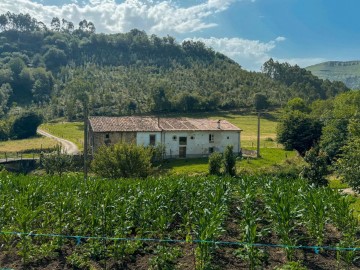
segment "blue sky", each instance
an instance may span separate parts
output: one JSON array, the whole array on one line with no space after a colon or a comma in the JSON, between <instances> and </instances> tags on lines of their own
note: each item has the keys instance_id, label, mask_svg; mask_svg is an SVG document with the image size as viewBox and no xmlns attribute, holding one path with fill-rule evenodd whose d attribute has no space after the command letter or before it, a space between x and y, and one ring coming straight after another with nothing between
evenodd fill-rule
<instances>
[{"instance_id":1,"label":"blue sky","mask_svg":"<svg viewBox=\"0 0 360 270\"><path fill-rule=\"evenodd\" d=\"M234 59L244 68L250 70L260 70L262 64L271 57L277 60L299 65L303 67L324 61L337 60L360 60L360 20L358 20L360 5L360 0L207 0L54 0L0 0L0 14L9 11L17 13L27 13L48 24L54 16L72 21L76 24L83 18L94 22L98 32L112 33L128 31L133 28L144 30L149 34L156 34L160 36L170 35L175 37L178 42L188 39L199 40Z\"/></svg>"}]
</instances>

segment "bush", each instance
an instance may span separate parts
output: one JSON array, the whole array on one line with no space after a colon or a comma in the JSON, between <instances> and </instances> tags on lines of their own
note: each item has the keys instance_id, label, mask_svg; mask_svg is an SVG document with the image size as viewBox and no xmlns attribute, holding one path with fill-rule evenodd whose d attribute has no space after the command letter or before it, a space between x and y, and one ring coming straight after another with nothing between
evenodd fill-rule
<instances>
[{"instance_id":1,"label":"bush","mask_svg":"<svg viewBox=\"0 0 360 270\"><path fill-rule=\"evenodd\" d=\"M9 127L8 123L7 123L4 121L0 121L0 141L3 141L8 140L9 136Z\"/></svg>"},{"instance_id":2,"label":"bush","mask_svg":"<svg viewBox=\"0 0 360 270\"><path fill-rule=\"evenodd\" d=\"M12 124L11 129L11 138L16 139L23 139L31 137L36 135L36 131L38 127L42 122L42 117L39 115L33 112L29 112L23 114L16 118Z\"/></svg>"},{"instance_id":3,"label":"bush","mask_svg":"<svg viewBox=\"0 0 360 270\"><path fill-rule=\"evenodd\" d=\"M323 152L316 148L311 148L310 150L306 152L304 159L307 163L307 166L304 167L301 173L301 176L316 186L324 186L328 185L328 181L325 177L328 172L327 165L327 155Z\"/></svg>"},{"instance_id":4,"label":"bush","mask_svg":"<svg viewBox=\"0 0 360 270\"><path fill-rule=\"evenodd\" d=\"M150 146L150 147L152 150L152 156L151 160L152 164L159 164L163 163L165 155L165 146L163 144L159 144L155 146Z\"/></svg>"},{"instance_id":5,"label":"bush","mask_svg":"<svg viewBox=\"0 0 360 270\"><path fill-rule=\"evenodd\" d=\"M219 175L221 174L222 158L222 154L217 152L213 152L209 157L209 174L212 175Z\"/></svg>"},{"instance_id":6,"label":"bush","mask_svg":"<svg viewBox=\"0 0 360 270\"><path fill-rule=\"evenodd\" d=\"M92 168L95 173L103 177L110 178L119 178L123 177L127 178L132 177L147 177L151 173L152 169L152 165L151 160L153 156L153 148L147 148L133 144L118 143L109 147L105 146L99 148L99 149L94 156L94 159L92 163Z\"/></svg>"},{"instance_id":7,"label":"bush","mask_svg":"<svg viewBox=\"0 0 360 270\"><path fill-rule=\"evenodd\" d=\"M55 173L59 175L60 176L65 172L71 170L71 169L73 165L73 156L61 153L61 147L58 147L55 152L49 154L43 155L42 154L41 163L42 167L44 168L47 174L54 175Z\"/></svg>"},{"instance_id":8,"label":"bush","mask_svg":"<svg viewBox=\"0 0 360 270\"><path fill-rule=\"evenodd\" d=\"M360 139L356 138L348 141L347 145L342 148L343 153L340 157L336 162L337 172L342 178L343 182L347 183L349 186L357 192L360 192Z\"/></svg>"},{"instance_id":9,"label":"bush","mask_svg":"<svg viewBox=\"0 0 360 270\"><path fill-rule=\"evenodd\" d=\"M224 165L224 173L230 175L230 176L234 176L236 173L236 166L235 168L236 162L236 158L233 152L233 147L232 145L228 145L225 150L224 153L224 157L223 161Z\"/></svg>"},{"instance_id":10,"label":"bush","mask_svg":"<svg viewBox=\"0 0 360 270\"><path fill-rule=\"evenodd\" d=\"M319 121L315 119L313 119L308 115L299 111L292 111L290 112L286 112L282 117L277 127L277 141L285 146L285 150L291 150L295 149L302 156L304 156L306 151L308 151L319 139L321 135L321 125Z\"/></svg>"}]
</instances>

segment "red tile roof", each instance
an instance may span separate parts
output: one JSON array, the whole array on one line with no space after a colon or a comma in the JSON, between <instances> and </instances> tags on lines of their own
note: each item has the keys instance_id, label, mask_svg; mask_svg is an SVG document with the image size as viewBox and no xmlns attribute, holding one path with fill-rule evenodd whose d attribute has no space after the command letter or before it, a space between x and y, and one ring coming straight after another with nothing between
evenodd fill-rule
<instances>
[{"instance_id":1,"label":"red tile roof","mask_svg":"<svg viewBox=\"0 0 360 270\"><path fill-rule=\"evenodd\" d=\"M117 132L121 131L134 132L148 131L150 132L171 131L217 131L221 130L226 131L240 131L240 129L234 125L225 120L200 119L188 118L163 118L151 117L129 116L124 117L90 117L89 120L93 132Z\"/></svg>"}]
</instances>

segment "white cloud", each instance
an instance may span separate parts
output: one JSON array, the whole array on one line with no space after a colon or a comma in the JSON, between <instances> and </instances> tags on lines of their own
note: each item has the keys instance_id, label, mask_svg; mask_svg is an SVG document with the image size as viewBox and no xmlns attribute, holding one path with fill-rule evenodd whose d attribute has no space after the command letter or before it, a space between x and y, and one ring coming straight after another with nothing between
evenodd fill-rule
<instances>
[{"instance_id":1,"label":"white cloud","mask_svg":"<svg viewBox=\"0 0 360 270\"><path fill-rule=\"evenodd\" d=\"M252 40L237 38L216 38L212 37L210 38L193 38L190 40L199 41L204 43L215 50L220 52L226 55L232 59L238 62L243 68L250 70L259 70L263 63L271 57L269 52L274 49L279 42L286 40L286 38L282 37L278 37L274 40L267 42L263 42L256 40Z\"/></svg>"},{"instance_id":2,"label":"white cloud","mask_svg":"<svg viewBox=\"0 0 360 270\"><path fill-rule=\"evenodd\" d=\"M62 6L51 6L29 0L0 0L0 13L5 13L8 11L15 13L28 13L32 16L48 24L53 17L64 18L77 24L80 20L85 19L92 21L97 28L97 32L104 32L108 33L119 32L125 32L135 28L160 35L194 32L205 29L217 26L218 25L209 21L210 17L229 8L231 4L239 0L203 0L203 2L187 7L181 7L172 1L168 0L155 1L151 0L125 0L121 3L116 3L115 0L89 0L85 3L81 4L76 0L69 0L69 3Z\"/></svg>"},{"instance_id":3,"label":"white cloud","mask_svg":"<svg viewBox=\"0 0 360 270\"><path fill-rule=\"evenodd\" d=\"M303 68L316 64L317 64L328 61L327 59L323 58L318 58L314 57L316 58L286 58L280 59L274 58L274 60L281 62L286 62L292 65L296 65L295 64Z\"/></svg>"},{"instance_id":4,"label":"white cloud","mask_svg":"<svg viewBox=\"0 0 360 270\"><path fill-rule=\"evenodd\" d=\"M287 38L280 36L276 38L275 41L279 42L287 40L285 39Z\"/></svg>"}]
</instances>

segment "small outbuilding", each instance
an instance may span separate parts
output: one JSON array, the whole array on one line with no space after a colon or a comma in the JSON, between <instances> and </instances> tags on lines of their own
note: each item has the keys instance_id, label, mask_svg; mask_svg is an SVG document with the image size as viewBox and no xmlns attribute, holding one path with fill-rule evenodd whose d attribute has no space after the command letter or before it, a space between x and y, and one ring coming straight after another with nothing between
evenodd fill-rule
<instances>
[{"instance_id":1,"label":"small outbuilding","mask_svg":"<svg viewBox=\"0 0 360 270\"><path fill-rule=\"evenodd\" d=\"M198 157L207 156L213 152L223 152L227 145L232 145L236 155L241 151L240 139L241 129L225 120L200 119L188 118L165 118L153 117L127 116L125 117L90 117L88 121L88 144L90 152L94 153L101 145L111 145L119 142L132 143L145 146L162 144L165 148L165 158L173 158Z\"/></svg>"}]
</instances>

